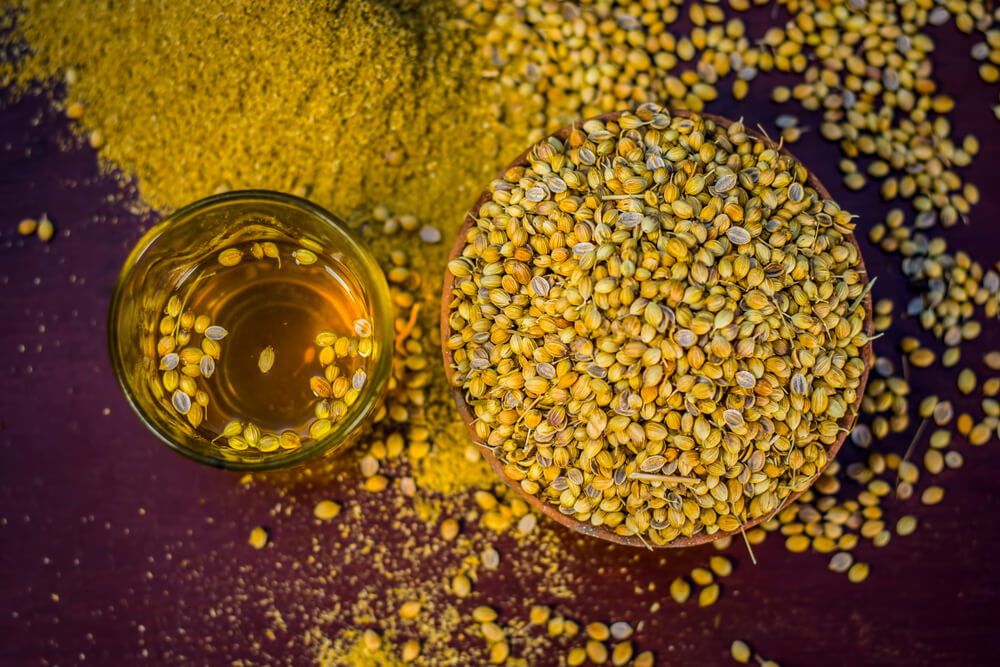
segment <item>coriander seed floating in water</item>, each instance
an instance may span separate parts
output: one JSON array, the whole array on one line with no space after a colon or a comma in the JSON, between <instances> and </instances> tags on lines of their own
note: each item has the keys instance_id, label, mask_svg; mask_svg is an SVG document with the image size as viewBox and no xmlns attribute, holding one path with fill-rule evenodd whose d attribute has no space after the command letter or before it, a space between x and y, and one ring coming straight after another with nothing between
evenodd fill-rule
<instances>
[{"instance_id":1,"label":"coriander seed floating in water","mask_svg":"<svg viewBox=\"0 0 1000 667\"><path fill-rule=\"evenodd\" d=\"M818 478L852 426L870 366L870 286L853 233L854 221L797 160L737 122L644 106L633 112L610 114L564 130L534 146L494 181L469 213L447 267L442 328L446 366L464 420L496 470L533 505L564 524L602 538L635 545L685 546L736 533L776 512Z\"/></svg>"},{"instance_id":2,"label":"coriander seed floating in water","mask_svg":"<svg viewBox=\"0 0 1000 667\"><path fill-rule=\"evenodd\" d=\"M391 305L385 277L368 249L334 216L302 199L274 192L249 191L220 194L179 210L148 233L131 253L115 287L110 314L110 349L115 372L126 397L145 424L170 447L199 462L236 470L266 470L290 466L343 447L376 414L390 373L393 337ZM325 382L325 395L315 393L315 379Z\"/></svg>"}]
</instances>

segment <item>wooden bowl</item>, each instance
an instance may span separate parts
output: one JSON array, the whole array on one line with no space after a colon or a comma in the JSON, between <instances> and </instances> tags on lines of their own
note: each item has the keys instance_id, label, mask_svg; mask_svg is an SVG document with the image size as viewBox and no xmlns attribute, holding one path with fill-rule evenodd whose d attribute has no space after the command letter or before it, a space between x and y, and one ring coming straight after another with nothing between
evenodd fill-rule
<instances>
[{"instance_id":1,"label":"wooden bowl","mask_svg":"<svg viewBox=\"0 0 1000 667\"><path fill-rule=\"evenodd\" d=\"M487 444L478 438L473 427L474 417L465 399L462 389L451 384L454 376L453 354L446 344L452 333L449 323L450 301L454 278L446 268L442 294L441 341L445 370L458 411L472 438L493 470L532 507L561 524L581 533L619 544L634 546L668 548L696 546L727 536L738 535L740 531L718 531L714 534L700 533L690 537L680 536L665 545L651 545L633 536L622 536L603 526L593 526L563 514L554 506L535 496L524 492L518 483L511 480L504 474L501 463ZM481 195L467 214L449 257L449 261L460 256L466 244L465 237L475 220L481 207L492 196L488 188ZM861 351L866 368L861 377L853 412L858 412L872 364L872 344L870 340ZM827 448L827 465L833 460L854 424L856 417L850 413L838 422L845 429L834 443ZM865 311L865 334L872 335L872 302L870 293L864 297L863 304ZM828 191L811 171L807 183L816 190L823 199L832 199ZM780 149L775 142L758 132L747 128L746 133L773 149ZM859 256L858 270L867 282L868 275L856 239L850 233L846 239L858 248ZM527 157L533 145L511 162L500 174L513 167L527 165ZM698 115L723 127L731 125L732 121L716 115L703 113ZM565 141L575 126L562 128L551 136ZM614 112L597 116L597 120L612 121L620 117L624 112ZM778 508L785 507L803 494L807 487L788 497ZM774 513L748 521L743 528L753 527L769 516L776 514L777 509ZM671 116L688 117L693 114L686 111L670 111ZM801 163L790 151L780 148L781 152Z\"/></svg>"}]
</instances>

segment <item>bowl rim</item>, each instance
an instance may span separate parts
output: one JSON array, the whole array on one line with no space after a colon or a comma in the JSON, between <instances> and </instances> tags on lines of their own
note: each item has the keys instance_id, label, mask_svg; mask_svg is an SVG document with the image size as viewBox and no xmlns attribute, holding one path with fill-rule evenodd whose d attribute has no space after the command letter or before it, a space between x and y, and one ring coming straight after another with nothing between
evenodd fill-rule
<instances>
[{"instance_id":1,"label":"bowl rim","mask_svg":"<svg viewBox=\"0 0 1000 667\"><path fill-rule=\"evenodd\" d=\"M379 316L373 324L373 337L383 339L385 350L376 364L357 403L358 409L349 410L344 420L323 439L279 459L265 458L259 461L231 461L207 455L179 443L159 427L159 421L146 413L126 377L128 372L120 355L117 324L127 284L140 260L151 244L172 225L192 218L207 209L248 203L277 204L297 209L329 225L345 238L348 252L359 256L366 266L378 267L379 263L366 244L342 221L330 212L311 201L283 192L259 189L248 189L215 194L190 203L170 213L141 236L132 248L117 277L109 303L107 325L107 345L114 376L130 407L147 429L171 449L189 459L208 466L238 472L262 472L288 469L322 456L339 448L375 409L389 380L393 353L394 320L388 284L382 271L372 271L365 279L374 281L369 283L371 307Z\"/></svg>"},{"instance_id":2,"label":"bowl rim","mask_svg":"<svg viewBox=\"0 0 1000 667\"><path fill-rule=\"evenodd\" d=\"M750 520L734 531L700 532L692 536L680 536L663 545L652 544L636 536L622 536L603 526L593 526L561 513L555 506L534 495L526 493L519 484L506 476L491 447L477 436L473 427L474 418L461 389L453 384L453 353L448 347L447 342L452 333L449 323L450 298L455 276L445 267L441 304L441 348L450 392L467 431L494 472L525 501L535 509L559 523L580 533L622 545L650 548L679 548L701 545L725 537L733 537L776 515L810 488L835 458L855 423L872 366L873 356L871 336L873 332L872 297L870 291L863 298L865 317L863 330L869 338L861 351L865 368L860 380L853 409L837 423L842 429L836 441L826 448L827 461L810 484L786 497L772 513ZM511 168L525 165L531 149L552 137L563 140L589 120L614 121L635 108L602 114L569 125L533 143L498 173L498 179ZM460 256L465 246L465 236L476 220L478 210L492 196L488 185L466 214L448 258L448 262ZM700 117L726 129L736 121L715 114L664 109L672 117ZM769 148L779 151L801 165L806 165L783 145L775 142L765 134L747 127L746 133ZM860 246L853 232L845 235L845 239L857 248L859 259L858 270L866 284L870 280ZM809 170L807 182L825 200L833 200L828 190L813 171Z\"/></svg>"}]
</instances>

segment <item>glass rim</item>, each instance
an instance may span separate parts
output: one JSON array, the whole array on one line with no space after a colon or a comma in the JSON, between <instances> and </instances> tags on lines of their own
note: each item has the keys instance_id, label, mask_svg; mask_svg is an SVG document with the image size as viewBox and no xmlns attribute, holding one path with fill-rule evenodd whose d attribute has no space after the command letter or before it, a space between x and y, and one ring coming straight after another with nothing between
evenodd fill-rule
<instances>
[{"instance_id":1,"label":"glass rim","mask_svg":"<svg viewBox=\"0 0 1000 667\"><path fill-rule=\"evenodd\" d=\"M131 408L148 430L171 449L191 460L212 467L241 472L259 472L286 469L323 455L332 450L354 431L374 409L391 372L394 334L393 316L388 284L382 271L369 270L361 277L363 285L371 288L370 301L374 317L372 337L384 343L384 349L353 408L325 437L284 457L254 461L227 460L201 453L176 440L159 427L159 421L145 411L127 379L127 374L118 347L117 323L126 286L140 260L151 244L171 226L210 208L241 203L281 204L301 210L331 227L347 241L346 251L359 257L365 267L378 267L378 261L367 246L346 225L327 210L306 199L278 191L252 189L233 191L212 195L186 205L167 215L140 238L129 253L119 273L112 292L107 323L107 341L112 368L117 382Z\"/></svg>"}]
</instances>

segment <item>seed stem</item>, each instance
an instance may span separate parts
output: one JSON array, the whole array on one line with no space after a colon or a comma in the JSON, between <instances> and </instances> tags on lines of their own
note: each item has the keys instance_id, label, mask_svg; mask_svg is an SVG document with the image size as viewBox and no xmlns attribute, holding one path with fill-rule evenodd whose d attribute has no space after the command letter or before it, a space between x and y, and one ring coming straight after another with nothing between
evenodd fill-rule
<instances>
[{"instance_id":1,"label":"seed stem","mask_svg":"<svg viewBox=\"0 0 1000 667\"><path fill-rule=\"evenodd\" d=\"M416 324L421 302L416 302L412 307L407 322L397 335L394 341L394 346L397 352L401 354L405 354L405 348L402 347L406 339L412 331Z\"/></svg>"},{"instance_id":2,"label":"seed stem","mask_svg":"<svg viewBox=\"0 0 1000 667\"><path fill-rule=\"evenodd\" d=\"M915 446L919 440L928 422L928 417L924 417L921 422L915 434L901 460L900 465L897 469L897 474L895 482L895 486L897 490L900 482L900 476L899 471L903 463L907 461L912 453Z\"/></svg>"},{"instance_id":3,"label":"seed stem","mask_svg":"<svg viewBox=\"0 0 1000 667\"><path fill-rule=\"evenodd\" d=\"M850 306L848 310L848 314L856 309L860 304L873 287L877 280L877 276L875 276L866 284L862 292L855 300Z\"/></svg>"},{"instance_id":4,"label":"seed stem","mask_svg":"<svg viewBox=\"0 0 1000 667\"><path fill-rule=\"evenodd\" d=\"M757 565L757 561L751 545L747 536L744 525L741 519L737 516L736 518L739 523L740 531L749 555L751 559L752 564L756 566Z\"/></svg>"},{"instance_id":5,"label":"seed stem","mask_svg":"<svg viewBox=\"0 0 1000 667\"><path fill-rule=\"evenodd\" d=\"M643 545L644 545L647 550L652 551L653 551L653 549L651 545L649 545L643 537L641 533L637 532L635 534Z\"/></svg>"},{"instance_id":6,"label":"seed stem","mask_svg":"<svg viewBox=\"0 0 1000 667\"><path fill-rule=\"evenodd\" d=\"M172 337L176 337L178 329L180 325L181 317L188 300L193 292L192 288L200 281L215 275L217 271L213 271L210 273L201 275L194 279L189 288L182 301L180 313L176 320L174 328L171 334Z\"/></svg>"}]
</instances>

